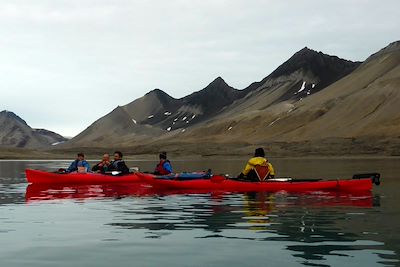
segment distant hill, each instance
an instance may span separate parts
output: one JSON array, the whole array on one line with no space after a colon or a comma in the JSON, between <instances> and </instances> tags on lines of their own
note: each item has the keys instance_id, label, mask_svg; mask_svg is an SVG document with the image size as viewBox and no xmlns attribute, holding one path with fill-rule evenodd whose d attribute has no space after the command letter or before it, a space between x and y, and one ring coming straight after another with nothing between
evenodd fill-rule
<instances>
[{"instance_id":1,"label":"distant hill","mask_svg":"<svg viewBox=\"0 0 400 267\"><path fill-rule=\"evenodd\" d=\"M67 139L60 135L56 133L43 129L34 129L29 126L26 122L14 113L9 111L4 110L0 112L0 147L6 147L29 148L44 148L61 143L67 141Z\"/></svg>"}]
</instances>

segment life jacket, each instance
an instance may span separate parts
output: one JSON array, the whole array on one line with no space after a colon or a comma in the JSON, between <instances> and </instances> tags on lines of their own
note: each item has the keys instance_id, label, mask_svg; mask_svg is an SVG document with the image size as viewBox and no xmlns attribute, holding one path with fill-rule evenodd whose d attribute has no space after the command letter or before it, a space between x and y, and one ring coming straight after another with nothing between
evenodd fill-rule
<instances>
[{"instance_id":1,"label":"life jacket","mask_svg":"<svg viewBox=\"0 0 400 267\"><path fill-rule=\"evenodd\" d=\"M254 170L256 175L259 180L260 181L264 181L269 177L271 170L270 166L268 163L267 166L265 166L259 165L255 166Z\"/></svg>"},{"instance_id":2,"label":"life jacket","mask_svg":"<svg viewBox=\"0 0 400 267\"><path fill-rule=\"evenodd\" d=\"M67 172L74 172L79 170L79 167L83 167L87 168L83 165L88 162L85 161L87 160L81 160L77 159L73 161L70 166L67 170ZM85 170L88 171L88 169Z\"/></svg>"},{"instance_id":3,"label":"life jacket","mask_svg":"<svg viewBox=\"0 0 400 267\"><path fill-rule=\"evenodd\" d=\"M155 174L162 175L166 175L171 173L164 168L164 164L168 162L169 163L171 162L168 160L160 160L160 161L157 165L155 170Z\"/></svg>"},{"instance_id":4,"label":"life jacket","mask_svg":"<svg viewBox=\"0 0 400 267\"><path fill-rule=\"evenodd\" d=\"M254 166L251 166L251 169L246 176L247 178L248 179L252 181L263 182L275 176L275 172L273 168L272 164L267 161L266 161L262 164L258 164Z\"/></svg>"},{"instance_id":5,"label":"life jacket","mask_svg":"<svg viewBox=\"0 0 400 267\"><path fill-rule=\"evenodd\" d=\"M124 174L129 173L129 169L126 165L124 161L125 160L120 159L119 160L113 161L110 164L108 168L108 171L118 171L124 173Z\"/></svg>"}]
</instances>

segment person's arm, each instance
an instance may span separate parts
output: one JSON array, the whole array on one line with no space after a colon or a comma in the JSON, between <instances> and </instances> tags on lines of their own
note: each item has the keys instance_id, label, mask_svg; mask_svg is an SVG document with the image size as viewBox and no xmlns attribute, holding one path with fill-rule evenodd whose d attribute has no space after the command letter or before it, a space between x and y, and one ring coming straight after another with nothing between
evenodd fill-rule
<instances>
[{"instance_id":1,"label":"person's arm","mask_svg":"<svg viewBox=\"0 0 400 267\"><path fill-rule=\"evenodd\" d=\"M269 175L273 177L275 176L275 172L273 167L271 163L268 163L268 166L270 171Z\"/></svg>"},{"instance_id":2,"label":"person's arm","mask_svg":"<svg viewBox=\"0 0 400 267\"><path fill-rule=\"evenodd\" d=\"M165 162L163 166L165 170L169 172L170 173L172 173L173 172L171 164L169 162Z\"/></svg>"},{"instance_id":3,"label":"person's arm","mask_svg":"<svg viewBox=\"0 0 400 267\"><path fill-rule=\"evenodd\" d=\"M120 163L119 161L117 170L123 173L129 173L129 169L125 163L124 161L121 162Z\"/></svg>"},{"instance_id":4,"label":"person's arm","mask_svg":"<svg viewBox=\"0 0 400 267\"><path fill-rule=\"evenodd\" d=\"M242 172L243 175L245 176L249 175L247 174L255 167L251 164L249 163L251 162L248 162L245 167L243 171Z\"/></svg>"},{"instance_id":5,"label":"person's arm","mask_svg":"<svg viewBox=\"0 0 400 267\"><path fill-rule=\"evenodd\" d=\"M68 166L67 172L71 172L75 171L76 168L77 170L76 161L76 160L72 162L69 167Z\"/></svg>"},{"instance_id":6,"label":"person's arm","mask_svg":"<svg viewBox=\"0 0 400 267\"><path fill-rule=\"evenodd\" d=\"M99 169L99 164L101 163L99 163L97 164L92 167L92 171L95 172L97 172Z\"/></svg>"},{"instance_id":7,"label":"person's arm","mask_svg":"<svg viewBox=\"0 0 400 267\"><path fill-rule=\"evenodd\" d=\"M82 165L84 166L82 167L85 167L87 172L90 172L90 166L88 162L87 161L83 161Z\"/></svg>"}]
</instances>

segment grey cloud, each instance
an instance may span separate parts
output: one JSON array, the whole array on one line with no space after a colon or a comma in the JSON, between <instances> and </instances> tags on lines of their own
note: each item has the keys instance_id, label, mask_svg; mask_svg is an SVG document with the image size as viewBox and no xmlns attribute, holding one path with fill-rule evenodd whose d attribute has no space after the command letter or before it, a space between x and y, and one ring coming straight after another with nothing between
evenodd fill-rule
<instances>
[{"instance_id":1,"label":"grey cloud","mask_svg":"<svg viewBox=\"0 0 400 267\"><path fill-rule=\"evenodd\" d=\"M400 37L398 9L400 5L399 1L315 1L237 1L233 0L193 1L100 1L50 0L36 1L20 0L0 4L0 65L2 98L0 106L14 111L35 127L44 127L68 135L76 134L117 105L127 103L154 88L161 88L177 98L204 87L217 76L221 76L231 85L237 88L243 88L253 81L260 80L295 52L305 46L352 60L363 60L370 54Z\"/></svg>"}]
</instances>

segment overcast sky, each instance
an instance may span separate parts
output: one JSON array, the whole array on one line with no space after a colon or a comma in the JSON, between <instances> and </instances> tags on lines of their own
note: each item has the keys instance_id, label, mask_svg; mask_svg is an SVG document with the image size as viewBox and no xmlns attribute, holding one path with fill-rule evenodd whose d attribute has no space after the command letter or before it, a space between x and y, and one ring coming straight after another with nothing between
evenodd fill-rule
<instances>
[{"instance_id":1,"label":"overcast sky","mask_svg":"<svg viewBox=\"0 0 400 267\"><path fill-rule=\"evenodd\" d=\"M391 42L400 39L400 0L394 0L342 0L292 0L261 1L257 0L145 0L139 1L65 0L40 0L12 1L0 0L0 110L11 110L27 121L32 127L49 129L67 136L76 135L97 119L109 112L118 105L125 105L155 88L159 88L178 98L203 88L216 77L221 76L231 86L241 89L253 82L261 80L297 51L306 46L315 50L352 60L362 60Z\"/></svg>"}]
</instances>

